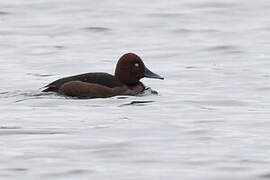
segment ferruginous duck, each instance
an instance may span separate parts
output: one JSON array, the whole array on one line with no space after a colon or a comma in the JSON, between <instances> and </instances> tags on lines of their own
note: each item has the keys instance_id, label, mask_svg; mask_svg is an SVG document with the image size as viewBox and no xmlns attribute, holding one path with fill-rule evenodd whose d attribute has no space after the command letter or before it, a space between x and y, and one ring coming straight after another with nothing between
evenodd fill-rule
<instances>
[{"instance_id":1,"label":"ferruginous duck","mask_svg":"<svg viewBox=\"0 0 270 180\"><path fill-rule=\"evenodd\" d=\"M63 95L80 98L103 98L115 96L120 95L129 95L133 96L142 93L146 89L144 85L139 80L145 77L148 78L162 79L163 81L164 78L150 71L144 64L140 57L133 53L127 53L120 57L117 63L114 76L110 74L101 72L89 73L66 77L59 79L47 85L43 91L43 92L47 92L51 91L53 92L57 92Z\"/></svg>"}]
</instances>

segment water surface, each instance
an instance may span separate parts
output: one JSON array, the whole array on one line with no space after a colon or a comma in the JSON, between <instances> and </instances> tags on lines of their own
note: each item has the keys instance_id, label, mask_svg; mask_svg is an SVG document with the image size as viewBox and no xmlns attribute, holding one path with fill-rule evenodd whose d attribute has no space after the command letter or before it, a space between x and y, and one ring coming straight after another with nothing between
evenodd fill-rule
<instances>
[{"instance_id":1,"label":"water surface","mask_svg":"<svg viewBox=\"0 0 270 180\"><path fill-rule=\"evenodd\" d=\"M117 180L182 179L188 180L215 179L269 179L270 175L269 109L270 101L269 67L270 25L270 2L265 0L257 1L231 1L197 0L169 1L165 0L149 1L129 1L46 0L10 0L0 2L0 128L0 179L66 179L113 179ZM141 56L147 66L153 71L165 77L164 81L143 78L143 83L158 91L159 95L148 95L137 97L114 97L106 99L81 100L68 98L51 93L41 93L41 87L54 80L62 77L81 73L101 71L113 73L118 57L127 52L133 52Z\"/></svg>"}]
</instances>

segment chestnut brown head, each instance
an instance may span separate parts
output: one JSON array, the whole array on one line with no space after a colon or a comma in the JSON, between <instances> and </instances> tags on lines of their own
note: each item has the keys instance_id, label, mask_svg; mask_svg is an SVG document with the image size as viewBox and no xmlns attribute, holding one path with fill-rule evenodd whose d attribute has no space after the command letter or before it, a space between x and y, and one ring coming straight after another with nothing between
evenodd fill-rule
<instances>
[{"instance_id":1,"label":"chestnut brown head","mask_svg":"<svg viewBox=\"0 0 270 180\"><path fill-rule=\"evenodd\" d=\"M146 77L151 78L164 79L164 78L152 72L148 69L145 66L143 62L140 57L133 53L129 53L125 54L118 60L115 71L115 76L118 80L127 85L134 85L138 83L141 78Z\"/></svg>"}]
</instances>

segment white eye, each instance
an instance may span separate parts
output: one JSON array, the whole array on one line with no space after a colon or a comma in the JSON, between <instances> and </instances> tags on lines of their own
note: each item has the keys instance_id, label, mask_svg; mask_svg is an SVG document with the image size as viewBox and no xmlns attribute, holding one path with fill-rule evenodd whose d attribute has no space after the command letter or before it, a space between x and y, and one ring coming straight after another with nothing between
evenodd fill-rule
<instances>
[{"instance_id":1,"label":"white eye","mask_svg":"<svg viewBox=\"0 0 270 180\"><path fill-rule=\"evenodd\" d=\"M139 64L137 63L134 64L135 67L139 67Z\"/></svg>"}]
</instances>

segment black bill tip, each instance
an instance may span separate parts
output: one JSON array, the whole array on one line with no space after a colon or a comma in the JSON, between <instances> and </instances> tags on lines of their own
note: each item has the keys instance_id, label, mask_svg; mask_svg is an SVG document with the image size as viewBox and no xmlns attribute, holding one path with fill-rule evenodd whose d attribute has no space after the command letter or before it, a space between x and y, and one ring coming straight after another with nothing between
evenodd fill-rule
<instances>
[{"instance_id":1,"label":"black bill tip","mask_svg":"<svg viewBox=\"0 0 270 180\"><path fill-rule=\"evenodd\" d=\"M164 80L165 79L161 76L157 74L152 72L147 68L145 67L144 73L144 77L158 79Z\"/></svg>"}]
</instances>

